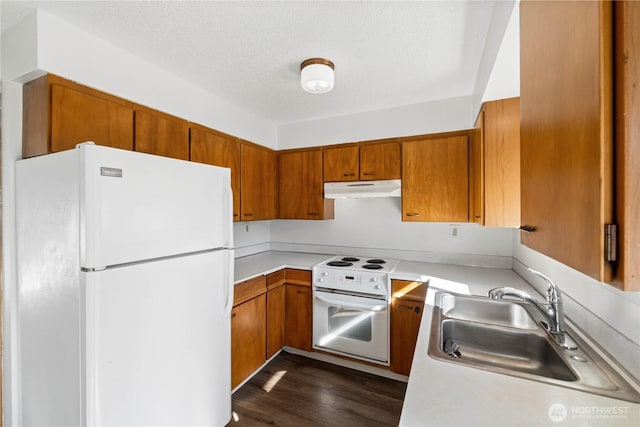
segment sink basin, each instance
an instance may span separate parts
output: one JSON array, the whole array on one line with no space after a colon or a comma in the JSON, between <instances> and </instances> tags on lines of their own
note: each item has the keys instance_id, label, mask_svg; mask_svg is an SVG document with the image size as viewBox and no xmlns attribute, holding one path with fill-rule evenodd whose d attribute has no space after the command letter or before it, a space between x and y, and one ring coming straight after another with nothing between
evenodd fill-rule
<instances>
[{"instance_id":1,"label":"sink basin","mask_svg":"<svg viewBox=\"0 0 640 427\"><path fill-rule=\"evenodd\" d=\"M507 326L515 328L534 330L538 328L538 324L531 316L521 303L510 301L496 300L480 297L468 296L452 294L443 294L441 301L442 313L449 318Z\"/></svg>"},{"instance_id":2,"label":"sink basin","mask_svg":"<svg viewBox=\"0 0 640 427\"><path fill-rule=\"evenodd\" d=\"M466 322L455 320L445 320L442 325L442 342L445 343L450 340L459 346L460 359L470 364L480 364L502 370L513 370L524 373L569 381L576 381L577 377L554 348L554 344L550 342L542 336L515 329L496 327L480 323Z\"/></svg>"},{"instance_id":3,"label":"sink basin","mask_svg":"<svg viewBox=\"0 0 640 427\"><path fill-rule=\"evenodd\" d=\"M577 344L578 349L568 350L558 345L540 324L542 316L526 302L497 300L476 296L461 295L448 292L439 292L436 296L433 311L428 352L431 357L443 361L522 378L633 402L640 403L640 393L593 348L568 326L567 333Z\"/></svg>"}]
</instances>

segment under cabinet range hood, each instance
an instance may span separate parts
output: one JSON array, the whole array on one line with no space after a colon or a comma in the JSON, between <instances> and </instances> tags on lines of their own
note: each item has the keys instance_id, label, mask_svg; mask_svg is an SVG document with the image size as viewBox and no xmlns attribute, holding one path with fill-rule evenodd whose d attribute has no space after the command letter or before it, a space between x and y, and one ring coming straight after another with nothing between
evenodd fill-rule
<instances>
[{"instance_id":1,"label":"under cabinet range hood","mask_svg":"<svg viewBox=\"0 0 640 427\"><path fill-rule=\"evenodd\" d=\"M348 198L368 198L391 197L401 197L401 180L395 179L393 180L363 181L341 182L332 182L324 183L324 197L329 199Z\"/></svg>"}]
</instances>

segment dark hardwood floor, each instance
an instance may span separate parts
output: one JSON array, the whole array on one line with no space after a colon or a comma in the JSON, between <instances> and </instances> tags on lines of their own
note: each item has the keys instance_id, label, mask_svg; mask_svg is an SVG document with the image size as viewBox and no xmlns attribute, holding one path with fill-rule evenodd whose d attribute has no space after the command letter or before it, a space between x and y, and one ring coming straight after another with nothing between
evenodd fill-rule
<instances>
[{"instance_id":1,"label":"dark hardwood floor","mask_svg":"<svg viewBox=\"0 0 640 427\"><path fill-rule=\"evenodd\" d=\"M406 387L405 383L342 367L296 355L282 352L254 377L232 396L233 417L228 427L245 426L320 426L324 427L341 426L355 427L362 426L398 426Z\"/></svg>"}]
</instances>

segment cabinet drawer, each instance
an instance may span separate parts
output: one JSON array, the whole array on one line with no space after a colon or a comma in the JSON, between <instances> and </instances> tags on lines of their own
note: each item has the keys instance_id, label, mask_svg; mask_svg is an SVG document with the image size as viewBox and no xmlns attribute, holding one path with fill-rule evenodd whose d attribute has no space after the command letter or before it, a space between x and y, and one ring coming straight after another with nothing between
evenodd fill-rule
<instances>
[{"instance_id":1,"label":"cabinet drawer","mask_svg":"<svg viewBox=\"0 0 640 427\"><path fill-rule=\"evenodd\" d=\"M274 289L284 284L285 282L285 270L283 269L272 273L266 276L266 286L268 290Z\"/></svg>"},{"instance_id":2,"label":"cabinet drawer","mask_svg":"<svg viewBox=\"0 0 640 427\"><path fill-rule=\"evenodd\" d=\"M286 283L299 285L306 286L311 286L312 275L312 271L293 269L286 269L285 274L286 280L285 278Z\"/></svg>"},{"instance_id":3,"label":"cabinet drawer","mask_svg":"<svg viewBox=\"0 0 640 427\"><path fill-rule=\"evenodd\" d=\"M260 277L253 278L235 285L234 290L234 307L255 297L265 293L267 289L266 286L266 276L258 276Z\"/></svg>"}]
</instances>

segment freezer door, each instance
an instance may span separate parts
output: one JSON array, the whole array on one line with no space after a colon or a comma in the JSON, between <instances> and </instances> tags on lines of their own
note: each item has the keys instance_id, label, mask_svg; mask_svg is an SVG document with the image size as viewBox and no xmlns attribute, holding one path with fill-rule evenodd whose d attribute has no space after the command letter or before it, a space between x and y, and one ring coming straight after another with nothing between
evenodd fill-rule
<instances>
[{"instance_id":1,"label":"freezer door","mask_svg":"<svg viewBox=\"0 0 640 427\"><path fill-rule=\"evenodd\" d=\"M84 273L85 295L86 342L85 347L86 409L87 425L184 426L200 425L221 426L229 422L231 414L230 353L230 310L233 298L232 269L233 254L224 250L132 265L95 272Z\"/></svg>"},{"instance_id":2,"label":"freezer door","mask_svg":"<svg viewBox=\"0 0 640 427\"><path fill-rule=\"evenodd\" d=\"M81 265L86 268L94 268L215 248L232 248L232 199L229 169L94 145L84 144L79 147L82 179L80 191L81 237Z\"/></svg>"}]
</instances>

